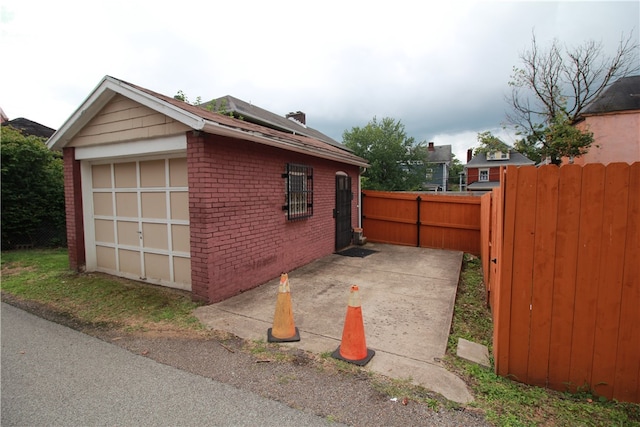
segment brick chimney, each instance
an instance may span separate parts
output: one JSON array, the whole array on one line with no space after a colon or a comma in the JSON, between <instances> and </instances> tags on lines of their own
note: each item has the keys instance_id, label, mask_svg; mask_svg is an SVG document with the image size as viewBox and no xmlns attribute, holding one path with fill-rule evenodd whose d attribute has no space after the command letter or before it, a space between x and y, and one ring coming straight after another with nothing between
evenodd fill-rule
<instances>
[{"instance_id":1,"label":"brick chimney","mask_svg":"<svg viewBox=\"0 0 640 427\"><path fill-rule=\"evenodd\" d=\"M468 149L467 152L467 163L470 162L473 157L473 149Z\"/></svg>"},{"instance_id":2,"label":"brick chimney","mask_svg":"<svg viewBox=\"0 0 640 427\"><path fill-rule=\"evenodd\" d=\"M286 119L291 119L296 121L303 125L306 125L306 117L305 113L301 111L296 111L298 112L291 112L286 115Z\"/></svg>"},{"instance_id":3,"label":"brick chimney","mask_svg":"<svg viewBox=\"0 0 640 427\"><path fill-rule=\"evenodd\" d=\"M428 151L433 152L435 151L434 142L429 142L428 145Z\"/></svg>"}]
</instances>

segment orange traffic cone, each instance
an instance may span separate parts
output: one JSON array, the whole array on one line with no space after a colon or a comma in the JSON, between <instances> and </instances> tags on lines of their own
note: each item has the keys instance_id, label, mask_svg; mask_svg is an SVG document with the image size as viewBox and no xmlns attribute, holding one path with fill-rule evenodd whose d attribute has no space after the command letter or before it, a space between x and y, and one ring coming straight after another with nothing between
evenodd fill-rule
<instances>
[{"instance_id":1,"label":"orange traffic cone","mask_svg":"<svg viewBox=\"0 0 640 427\"><path fill-rule=\"evenodd\" d=\"M268 342L287 342L300 341L298 328L294 326L293 314L291 302L290 287L287 272L281 275L275 313L273 327L268 329Z\"/></svg>"},{"instance_id":2,"label":"orange traffic cone","mask_svg":"<svg viewBox=\"0 0 640 427\"><path fill-rule=\"evenodd\" d=\"M332 354L332 357L361 366L366 365L375 354L374 350L367 349L365 340L363 319L360 299L358 293L359 289L357 285L352 285L343 332L341 344Z\"/></svg>"}]
</instances>

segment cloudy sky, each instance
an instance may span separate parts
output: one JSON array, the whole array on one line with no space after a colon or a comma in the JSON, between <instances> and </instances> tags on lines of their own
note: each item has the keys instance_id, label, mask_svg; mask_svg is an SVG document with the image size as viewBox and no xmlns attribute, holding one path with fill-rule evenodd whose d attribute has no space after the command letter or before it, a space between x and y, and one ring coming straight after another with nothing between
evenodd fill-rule
<instances>
[{"instance_id":1,"label":"cloudy sky","mask_svg":"<svg viewBox=\"0 0 640 427\"><path fill-rule=\"evenodd\" d=\"M477 145L476 133L489 130L513 142L501 129L508 106L504 100L513 66L519 65L519 54L531 45L532 32L544 48L555 38L572 47L591 39L603 43L604 53L612 55L623 35L640 36L640 2L544 1L439 1L435 2L358 0L290 1L113 0L99 1L3 0L0 4L0 45L2 49L0 72L0 106L10 119L24 117L56 129L68 119L106 74L173 97L180 89L192 100L232 95L278 114L300 110L306 112L307 124L340 141L345 130L366 125L373 117L401 120L408 135L418 140L453 145L454 153L464 164L467 149Z\"/></svg>"}]
</instances>

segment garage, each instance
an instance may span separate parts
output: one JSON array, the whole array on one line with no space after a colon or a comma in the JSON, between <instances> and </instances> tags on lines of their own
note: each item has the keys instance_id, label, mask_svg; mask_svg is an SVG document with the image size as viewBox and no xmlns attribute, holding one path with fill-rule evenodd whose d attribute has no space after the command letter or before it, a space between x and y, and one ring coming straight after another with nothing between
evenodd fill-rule
<instances>
[{"instance_id":1,"label":"garage","mask_svg":"<svg viewBox=\"0 0 640 427\"><path fill-rule=\"evenodd\" d=\"M168 158L90 164L90 189L93 215L88 223L87 236L93 237L88 240L87 263L89 269L186 290L191 289L188 190L186 157Z\"/></svg>"},{"instance_id":2,"label":"garage","mask_svg":"<svg viewBox=\"0 0 640 427\"><path fill-rule=\"evenodd\" d=\"M237 100L238 117L212 111L106 75L95 89L46 144L50 149L63 151L68 250L70 269L89 272L96 271L145 282L189 291L194 300L216 302L258 286L273 278L350 244L353 228L359 225L359 175L369 164L336 142L305 125Z\"/></svg>"}]
</instances>

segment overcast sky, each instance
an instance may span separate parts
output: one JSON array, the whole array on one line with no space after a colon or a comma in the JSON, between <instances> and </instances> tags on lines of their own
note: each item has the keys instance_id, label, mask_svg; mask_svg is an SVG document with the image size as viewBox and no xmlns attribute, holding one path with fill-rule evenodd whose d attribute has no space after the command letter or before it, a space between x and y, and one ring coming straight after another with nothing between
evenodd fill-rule
<instances>
[{"instance_id":1,"label":"overcast sky","mask_svg":"<svg viewBox=\"0 0 640 427\"><path fill-rule=\"evenodd\" d=\"M343 131L365 126L373 117L401 120L408 135L418 140L452 145L457 158L466 163L466 150L477 145L476 133L489 130L513 143L501 130L508 104L504 100L513 66L519 65L519 54L531 45L532 31L543 48L555 38L572 47L591 39L602 43L606 54L614 53L622 35L640 35L640 1L617 2L565 1L559 2L435 1L279 1L275 0L215 1L138 1L2 0L0 8L0 106L10 119L24 117L58 130L106 74L172 97L181 89L193 102L197 96L205 100L229 94L281 115L298 110L305 111L308 125L342 142Z\"/></svg>"}]
</instances>

